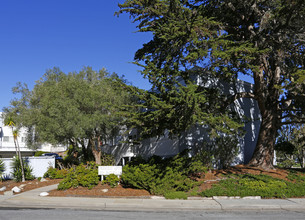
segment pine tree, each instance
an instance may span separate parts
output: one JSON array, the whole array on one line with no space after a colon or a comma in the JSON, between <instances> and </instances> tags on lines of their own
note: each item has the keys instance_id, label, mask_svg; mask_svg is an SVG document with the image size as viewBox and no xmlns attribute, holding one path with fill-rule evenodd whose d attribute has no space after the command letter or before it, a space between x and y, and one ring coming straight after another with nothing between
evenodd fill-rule
<instances>
[{"instance_id":1,"label":"pine tree","mask_svg":"<svg viewBox=\"0 0 305 220\"><path fill-rule=\"evenodd\" d=\"M138 23L139 32L153 32L153 39L135 53L135 63L143 67L142 74L149 79L153 86L159 93L155 99L163 100L157 106L153 106L155 119L153 125L174 128L177 115L168 113L166 109L174 108L179 110L183 106L192 107L195 111L182 111L180 117L185 117L191 124L203 119L189 120L198 115L207 116L208 120L215 120L207 114L211 112L216 118L220 115L222 121L226 121L226 117L218 111L223 109L236 99L243 98L249 98L257 101L260 111L262 120L255 151L249 164L267 169L273 168L272 163L277 132L284 124L305 123L304 110L305 71L304 67L305 57L305 2L301 0L155 0L151 1L141 0L129 0L119 5L120 9L119 13L129 13L134 22ZM253 77L254 91L250 93L243 92L224 97L220 95L213 103L210 94L210 89L199 86L191 79L194 74L193 70L197 70L196 75L202 78L209 76L234 84L241 75ZM160 124L162 117L167 117L169 123L165 125ZM178 79L182 78L185 84L180 86Z\"/></svg>"}]
</instances>

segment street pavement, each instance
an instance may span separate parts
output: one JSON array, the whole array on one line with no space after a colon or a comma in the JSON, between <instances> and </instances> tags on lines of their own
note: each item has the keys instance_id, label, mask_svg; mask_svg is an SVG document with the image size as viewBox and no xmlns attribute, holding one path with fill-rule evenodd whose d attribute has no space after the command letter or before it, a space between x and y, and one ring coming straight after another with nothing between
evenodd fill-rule
<instances>
[{"instance_id":1,"label":"street pavement","mask_svg":"<svg viewBox=\"0 0 305 220\"><path fill-rule=\"evenodd\" d=\"M52 185L13 195L0 195L0 208L13 208L22 209L26 208L51 209L64 209L87 210L137 211L205 211L203 210L210 211L219 211L223 210L228 211L254 210L259 211L268 210L305 211L305 199L301 198L281 199L261 199L258 197L236 198L224 197L202 198L191 197L187 200L168 200L161 197L152 197L147 199L125 198L109 198L75 197L41 197L40 193L49 191L57 188L57 185Z\"/></svg>"}]
</instances>

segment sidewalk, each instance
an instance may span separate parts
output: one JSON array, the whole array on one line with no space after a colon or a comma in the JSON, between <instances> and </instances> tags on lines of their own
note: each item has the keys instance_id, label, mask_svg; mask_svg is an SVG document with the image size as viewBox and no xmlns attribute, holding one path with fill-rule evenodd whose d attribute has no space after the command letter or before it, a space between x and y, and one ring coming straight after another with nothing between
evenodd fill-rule
<instances>
[{"instance_id":1,"label":"sidewalk","mask_svg":"<svg viewBox=\"0 0 305 220\"><path fill-rule=\"evenodd\" d=\"M12 196L4 196L0 195L0 208L36 208L59 209L71 209L94 210L101 210L146 211L164 211L195 210L199 211L210 210L229 210L233 211L248 210L282 210L305 211L305 199L230 199L222 197L206 198L191 198L187 200L167 200L161 197L153 197L150 199L139 199L117 198L95 198L73 197L42 197L38 195L42 192L46 192L57 188L57 185L54 185L36 189Z\"/></svg>"}]
</instances>

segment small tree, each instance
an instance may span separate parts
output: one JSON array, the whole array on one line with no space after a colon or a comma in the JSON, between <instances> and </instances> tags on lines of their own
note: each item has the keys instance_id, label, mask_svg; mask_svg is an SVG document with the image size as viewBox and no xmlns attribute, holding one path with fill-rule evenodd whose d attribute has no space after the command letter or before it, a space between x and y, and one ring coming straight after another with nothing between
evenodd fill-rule
<instances>
[{"instance_id":1,"label":"small tree","mask_svg":"<svg viewBox=\"0 0 305 220\"><path fill-rule=\"evenodd\" d=\"M32 174L32 169L29 165L23 158L21 161L19 157L15 157L12 163L13 170L12 174L14 178L15 181L18 182L27 180L31 180L35 178ZM20 165L23 164L22 166Z\"/></svg>"},{"instance_id":2,"label":"small tree","mask_svg":"<svg viewBox=\"0 0 305 220\"><path fill-rule=\"evenodd\" d=\"M13 119L10 115L7 115L5 119L5 125L11 127L12 133L14 138L14 142L16 153L16 158L19 158L20 161L21 171L22 182L26 181L25 180L25 176L24 171L22 158L20 149L18 139L18 129L15 129L14 131L15 123Z\"/></svg>"}]
</instances>

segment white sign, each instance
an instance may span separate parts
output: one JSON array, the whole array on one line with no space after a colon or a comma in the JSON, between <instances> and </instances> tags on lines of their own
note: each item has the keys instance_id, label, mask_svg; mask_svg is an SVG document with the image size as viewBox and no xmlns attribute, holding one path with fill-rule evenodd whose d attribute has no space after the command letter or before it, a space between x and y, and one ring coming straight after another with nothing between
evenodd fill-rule
<instances>
[{"instance_id":1,"label":"white sign","mask_svg":"<svg viewBox=\"0 0 305 220\"><path fill-rule=\"evenodd\" d=\"M114 174L118 176L122 175L122 166L98 166L98 175L101 175L101 180L103 180L103 176L106 175Z\"/></svg>"}]
</instances>

